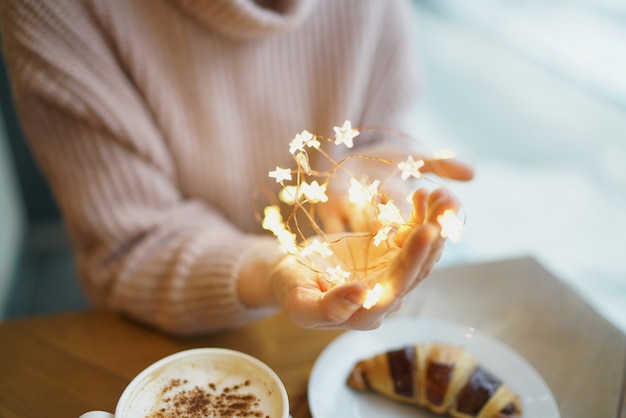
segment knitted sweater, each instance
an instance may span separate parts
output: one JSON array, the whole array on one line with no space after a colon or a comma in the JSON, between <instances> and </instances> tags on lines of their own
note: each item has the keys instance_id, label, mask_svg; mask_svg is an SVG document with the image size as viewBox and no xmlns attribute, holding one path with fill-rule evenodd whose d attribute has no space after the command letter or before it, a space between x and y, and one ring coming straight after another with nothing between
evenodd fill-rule
<instances>
[{"instance_id":1,"label":"knitted sweater","mask_svg":"<svg viewBox=\"0 0 626 418\"><path fill-rule=\"evenodd\" d=\"M349 118L353 125L373 125L397 128L417 84L410 64L409 9L403 0L299 0L266 2L246 0L6 0L1 3L2 40L18 112L32 151L49 181L70 233L84 290L95 304L107 306L170 333L193 334L237 326L268 314L268 310L247 308L237 299L236 280L242 261L263 246L277 243L261 229L258 214L266 203L264 192L275 193L277 185L267 174L277 166L291 166L288 142L303 129L330 137L333 128Z\"/></svg>"}]
</instances>

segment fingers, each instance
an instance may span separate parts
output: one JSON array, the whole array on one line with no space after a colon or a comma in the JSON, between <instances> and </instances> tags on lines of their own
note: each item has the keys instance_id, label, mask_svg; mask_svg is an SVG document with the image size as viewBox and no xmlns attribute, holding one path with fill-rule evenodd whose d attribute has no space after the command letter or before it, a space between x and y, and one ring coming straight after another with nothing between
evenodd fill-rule
<instances>
[{"instance_id":1,"label":"fingers","mask_svg":"<svg viewBox=\"0 0 626 418\"><path fill-rule=\"evenodd\" d=\"M437 217L443 214L446 210L451 209L457 212L460 206L460 203L456 197L448 190L441 188L433 191L429 194L426 203L426 209L423 222L437 222Z\"/></svg>"},{"instance_id":2,"label":"fingers","mask_svg":"<svg viewBox=\"0 0 626 418\"><path fill-rule=\"evenodd\" d=\"M443 241L440 236L438 227L432 224L426 224L414 229L406 240L401 251L390 266L388 276L395 287L395 295L402 296L407 293L426 277L424 267L431 265L433 257L436 257L439 250L439 245L438 241Z\"/></svg>"},{"instance_id":3,"label":"fingers","mask_svg":"<svg viewBox=\"0 0 626 418\"><path fill-rule=\"evenodd\" d=\"M358 330L369 330L377 328L382 324L387 314L398 311L402 306L404 301L404 297L397 297L396 295L386 294L388 295L383 294L380 300L372 308L368 309L363 308L356 311L341 327Z\"/></svg>"},{"instance_id":4,"label":"fingers","mask_svg":"<svg viewBox=\"0 0 626 418\"><path fill-rule=\"evenodd\" d=\"M396 294L402 296L411 291L430 274L435 265L442 255L445 241L441 236L441 230L437 217L449 209L457 211L460 205L456 197L446 189L437 189L425 196L425 191L418 191L413 195L414 207L413 220L421 222L421 226L413 227L412 231L404 238L402 250L391 266L389 272L390 276L396 284Z\"/></svg>"},{"instance_id":5,"label":"fingers","mask_svg":"<svg viewBox=\"0 0 626 418\"><path fill-rule=\"evenodd\" d=\"M402 304L402 298L390 298L369 309L362 308L369 289L363 282L350 282L331 288L324 292L320 290L313 292L300 292L297 296L292 295L284 306L286 313L294 323L305 328L326 329L347 328L345 329L366 330L375 329L381 325L386 314L398 310Z\"/></svg>"},{"instance_id":6,"label":"fingers","mask_svg":"<svg viewBox=\"0 0 626 418\"><path fill-rule=\"evenodd\" d=\"M424 188L420 188L413 193L412 199L413 209L411 213L410 220L409 222L414 224L421 225L424 221L426 214L426 208L427 198L429 194L428 190Z\"/></svg>"},{"instance_id":7,"label":"fingers","mask_svg":"<svg viewBox=\"0 0 626 418\"><path fill-rule=\"evenodd\" d=\"M432 172L440 177L462 181L470 181L474 176L474 169L468 164L456 159L424 159L424 165L421 169L422 172Z\"/></svg>"},{"instance_id":8,"label":"fingers","mask_svg":"<svg viewBox=\"0 0 626 418\"><path fill-rule=\"evenodd\" d=\"M340 327L350 319L357 311L361 309L367 293L368 289L364 283L358 282L350 282L331 288L324 292L320 289L313 291L300 292L296 295L292 295L286 302L284 307L286 312L293 322L300 326L308 328L336 328Z\"/></svg>"},{"instance_id":9,"label":"fingers","mask_svg":"<svg viewBox=\"0 0 626 418\"><path fill-rule=\"evenodd\" d=\"M431 244L427 255L424 259L416 275L412 280L412 281L406 289L405 294L409 293L415 289L420 283L430 275L435 265L439 260L443 252L445 241L440 235L439 228L437 228L437 236Z\"/></svg>"},{"instance_id":10,"label":"fingers","mask_svg":"<svg viewBox=\"0 0 626 418\"><path fill-rule=\"evenodd\" d=\"M436 225L429 223L414 229L407 239L405 245L391 263L384 275L379 278L382 285L386 289L378 303L369 309L362 308L370 287L359 280L332 287L318 285L313 289L310 285L306 288L294 286L291 293L282 298L285 310L294 323L307 328L344 328L364 330L377 328L382 322L386 314L398 310L402 304L404 296L418 285L431 271L441 253L444 241L439 234L439 229Z\"/></svg>"},{"instance_id":11,"label":"fingers","mask_svg":"<svg viewBox=\"0 0 626 418\"><path fill-rule=\"evenodd\" d=\"M351 282L335 287L322 295L321 310L322 317L320 320L320 325L339 325L344 323L361 308L365 300L368 289L366 285L360 282Z\"/></svg>"},{"instance_id":12,"label":"fingers","mask_svg":"<svg viewBox=\"0 0 626 418\"><path fill-rule=\"evenodd\" d=\"M412 198L412 210L409 219L408 224L400 227L394 237L395 243L400 247L402 247L406 238L410 233L414 227L423 223L426 215L426 205L428 194L428 190L424 188L420 188L413 193Z\"/></svg>"},{"instance_id":13,"label":"fingers","mask_svg":"<svg viewBox=\"0 0 626 418\"><path fill-rule=\"evenodd\" d=\"M395 243L400 247L404 246L405 240L415 227L423 224L427 222L437 222L437 217L449 209L458 211L460 204L457 198L449 191L443 188L436 189L430 192L425 188L420 188L414 192L412 198L413 208L407 225L400 227L395 236Z\"/></svg>"},{"instance_id":14,"label":"fingers","mask_svg":"<svg viewBox=\"0 0 626 418\"><path fill-rule=\"evenodd\" d=\"M343 261L350 260L358 269L368 258L377 257L389 264L379 270L372 270L372 275L367 277L370 283L378 282L384 286L385 290L379 302L369 310L362 307L370 287L359 280L336 286L322 283L320 276L301 266L293 266L294 272L298 269L299 274L291 276L286 292L282 293L281 303L294 323L307 328L330 328L373 329L380 325L387 313L395 311L401 306L404 296L411 291L428 276L441 256L445 241L441 236L441 228L436 218L449 209L457 210L460 205L455 196L444 188L431 191L419 188L412 196L413 209L408 227L396 233L402 243L397 247L390 247L390 251L371 253L371 238L366 237L366 244L359 240L341 240L334 243L334 251L347 257Z\"/></svg>"}]
</instances>

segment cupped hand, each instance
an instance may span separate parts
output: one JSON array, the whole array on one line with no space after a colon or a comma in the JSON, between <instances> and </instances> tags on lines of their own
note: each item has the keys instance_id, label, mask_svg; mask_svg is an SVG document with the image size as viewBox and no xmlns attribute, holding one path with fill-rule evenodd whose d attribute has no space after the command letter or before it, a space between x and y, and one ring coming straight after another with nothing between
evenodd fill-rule
<instances>
[{"instance_id":1,"label":"cupped hand","mask_svg":"<svg viewBox=\"0 0 626 418\"><path fill-rule=\"evenodd\" d=\"M346 191L346 187L349 183L349 177L343 172L339 172L327 191L329 197L328 202L318 205L317 214L326 233L365 232L375 232L378 228L378 224L375 214L375 209L371 206L360 206L349 202ZM397 166L382 163L378 160L354 158L344 164L349 174L358 180L362 180L365 172L370 182L377 178L381 181L380 188L380 195L381 203L391 200L402 210L406 209L406 197L414 190L415 182L402 180L397 172ZM424 165L419 169L422 174L431 173L441 178L459 181L470 181L474 175L473 169L469 164L457 159L422 159ZM383 159L402 160L401 154L392 150Z\"/></svg>"},{"instance_id":2,"label":"cupped hand","mask_svg":"<svg viewBox=\"0 0 626 418\"><path fill-rule=\"evenodd\" d=\"M409 223L387 242L375 247L372 234L329 235L324 238L334 253L328 258L303 261L291 256L284 258L272 272L271 278L274 295L286 313L294 323L307 328L330 328L373 329L380 325L387 314L400 308L406 295L414 289L427 277L442 254L445 239L441 237L437 217L449 209L458 210L459 204L455 197L446 189L437 189L431 192L420 188L413 195L413 208ZM335 285L328 281L324 273L327 267L336 268L336 265L352 274L344 284ZM384 290L380 300L370 309L363 308L367 293L377 283L381 284Z\"/></svg>"}]
</instances>

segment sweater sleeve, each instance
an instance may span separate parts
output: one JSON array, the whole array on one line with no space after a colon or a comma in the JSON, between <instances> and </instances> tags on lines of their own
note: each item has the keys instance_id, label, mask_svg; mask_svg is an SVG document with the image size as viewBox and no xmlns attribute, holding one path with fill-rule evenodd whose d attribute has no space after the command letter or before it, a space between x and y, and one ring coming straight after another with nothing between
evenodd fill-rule
<instances>
[{"instance_id":1,"label":"sweater sleeve","mask_svg":"<svg viewBox=\"0 0 626 418\"><path fill-rule=\"evenodd\" d=\"M75 247L79 272L87 294L96 304L108 306L171 334L190 335L238 326L269 313L268 309L248 309L237 298L236 281L243 260L263 246L275 245L273 238L244 234L226 220L222 214L204 202L185 197L177 185L177 172L169 154L167 144L150 116L150 112L116 60L114 51L109 50L107 41L89 21L86 10L66 2L2 2L3 47L12 81L14 96L25 132L35 156L47 177L63 213Z\"/></svg>"}]
</instances>

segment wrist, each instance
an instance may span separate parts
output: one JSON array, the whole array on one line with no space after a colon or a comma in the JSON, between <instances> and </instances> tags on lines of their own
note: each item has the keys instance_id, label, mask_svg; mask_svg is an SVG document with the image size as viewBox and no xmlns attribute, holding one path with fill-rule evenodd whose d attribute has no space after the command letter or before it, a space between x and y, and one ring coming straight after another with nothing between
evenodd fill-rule
<instances>
[{"instance_id":1,"label":"wrist","mask_svg":"<svg viewBox=\"0 0 626 418\"><path fill-rule=\"evenodd\" d=\"M253 308L276 307L278 303L272 287L271 275L276 266L285 255L279 250L277 245L273 245L269 241L261 246L257 246L249 255L243 263L241 267L237 281L237 289L238 295L242 303L247 306Z\"/></svg>"}]
</instances>

